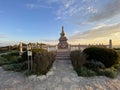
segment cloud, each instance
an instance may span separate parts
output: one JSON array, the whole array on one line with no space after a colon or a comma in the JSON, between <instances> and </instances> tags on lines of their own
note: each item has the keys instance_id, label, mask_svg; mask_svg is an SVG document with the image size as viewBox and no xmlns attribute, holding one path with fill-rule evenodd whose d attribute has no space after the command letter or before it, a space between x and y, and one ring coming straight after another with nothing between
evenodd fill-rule
<instances>
[{"instance_id":1,"label":"cloud","mask_svg":"<svg viewBox=\"0 0 120 90\"><path fill-rule=\"evenodd\" d=\"M41 0L37 0L33 3L30 3L26 4L26 7L33 9L45 8L48 9L52 8L51 11L53 13L56 15L56 18L54 19L59 20L68 21L78 25L85 24L83 25L90 24L91 24L95 22L99 22L108 20L118 15L120 15L120 0L103 0L105 1L97 0L43 0L45 1Z\"/></svg>"},{"instance_id":2,"label":"cloud","mask_svg":"<svg viewBox=\"0 0 120 90\"><path fill-rule=\"evenodd\" d=\"M102 7L99 9L99 13L98 11L97 13L92 15L89 19L88 21L90 22L94 22L103 20L107 20L107 19L115 17L116 15L120 15L120 0L111 0L106 4L102 6L101 4Z\"/></svg>"},{"instance_id":3,"label":"cloud","mask_svg":"<svg viewBox=\"0 0 120 90\"><path fill-rule=\"evenodd\" d=\"M120 23L116 23L118 24L108 25L103 24L96 27L92 29L82 33L80 32L78 32L68 38L72 40L73 38L73 40L75 39L78 40L76 39L88 41L90 42L91 41L96 41L94 40L99 41L99 40L102 41L103 39L103 42L107 42L105 41L110 39L119 40L120 40Z\"/></svg>"},{"instance_id":4,"label":"cloud","mask_svg":"<svg viewBox=\"0 0 120 90\"><path fill-rule=\"evenodd\" d=\"M56 11L56 14L57 18L64 20L68 20L75 24L79 25L84 24L84 25L87 24L91 24L95 22L99 22L109 20L119 15L120 15L120 0L104 0L104 2L100 0L59 0L61 1L57 0L50 0L52 4L53 3L57 3L58 4L59 2L59 5Z\"/></svg>"},{"instance_id":5,"label":"cloud","mask_svg":"<svg viewBox=\"0 0 120 90\"><path fill-rule=\"evenodd\" d=\"M26 8L27 7L31 9L35 9L44 8L53 8L50 6L44 5L31 3L32 4L26 4Z\"/></svg>"},{"instance_id":6,"label":"cloud","mask_svg":"<svg viewBox=\"0 0 120 90\"><path fill-rule=\"evenodd\" d=\"M64 0L66 1L61 0L61 2L59 3L61 3L57 10L57 14L56 12L57 17L63 17L61 19L75 18L74 19L77 17L77 19L80 17L84 16L88 13L95 13L97 11L94 7L89 5L90 1L89 3L89 0L88 1L84 1L80 0L82 1L78 0L80 1L76 0Z\"/></svg>"},{"instance_id":7,"label":"cloud","mask_svg":"<svg viewBox=\"0 0 120 90\"><path fill-rule=\"evenodd\" d=\"M45 8L55 8L53 9L53 13L57 14L56 15L56 18L59 19L66 19L70 18L68 19L75 17L80 17L84 16L89 13L96 13L97 11L97 10L92 4L98 1L99 0L44 0L46 1L40 0L36 0L36 2L32 3L25 4L27 5L25 6L32 9Z\"/></svg>"}]
</instances>

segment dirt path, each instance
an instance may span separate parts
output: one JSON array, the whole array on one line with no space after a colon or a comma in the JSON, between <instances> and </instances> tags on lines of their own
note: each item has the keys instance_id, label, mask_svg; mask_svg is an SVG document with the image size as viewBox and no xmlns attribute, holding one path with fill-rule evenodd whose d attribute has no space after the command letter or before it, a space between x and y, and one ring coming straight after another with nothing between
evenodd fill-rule
<instances>
[{"instance_id":1,"label":"dirt path","mask_svg":"<svg viewBox=\"0 0 120 90\"><path fill-rule=\"evenodd\" d=\"M117 76L117 78L113 79L108 78L103 76L95 77L86 78L82 77L78 77L76 73L73 69L70 61L56 60L53 65L53 68L47 74L47 75L40 76L38 77L34 75L30 76L31 77L26 77L22 74L17 72L5 71L0 67L0 90L120 90L120 75Z\"/></svg>"}]
</instances>

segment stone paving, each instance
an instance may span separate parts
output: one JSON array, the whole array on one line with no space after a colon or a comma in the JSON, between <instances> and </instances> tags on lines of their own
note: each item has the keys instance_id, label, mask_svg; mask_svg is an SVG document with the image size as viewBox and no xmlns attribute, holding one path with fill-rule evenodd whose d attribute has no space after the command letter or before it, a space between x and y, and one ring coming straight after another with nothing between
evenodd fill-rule
<instances>
[{"instance_id":1,"label":"stone paving","mask_svg":"<svg viewBox=\"0 0 120 90\"><path fill-rule=\"evenodd\" d=\"M4 71L1 67L0 70L0 90L120 90L120 75L117 76L117 78L113 79L108 78L103 76L99 76L87 78L83 77L78 77L75 71L74 71L70 61L66 60L67 61L61 60L56 60L53 65L53 66L49 72L48 71L47 75L39 76L34 75L27 77L25 76L21 73L9 71Z\"/></svg>"}]
</instances>

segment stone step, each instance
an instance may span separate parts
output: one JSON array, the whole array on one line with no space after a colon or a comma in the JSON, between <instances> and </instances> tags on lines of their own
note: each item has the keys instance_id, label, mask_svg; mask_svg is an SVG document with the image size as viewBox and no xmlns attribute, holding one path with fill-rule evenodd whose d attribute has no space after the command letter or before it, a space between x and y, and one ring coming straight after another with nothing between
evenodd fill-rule
<instances>
[{"instance_id":1,"label":"stone step","mask_svg":"<svg viewBox=\"0 0 120 90\"><path fill-rule=\"evenodd\" d=\"M61 56L62 57L67 56L71 56L68 54L58 54L55 56Z\"/></svg>"},{"instance_id":2,"label":"stone step","mask_svg":"<svg viewBox=\"0 0 120 90\"><path fill-rule=\"evenodd\" d=\"M71 57L68 55L56 55L56 57Z\"/></svg>"},{"instance_id":3,"label":"stone step","mask_svg":"<svg viewBox=\"0 0 120 90\"><path fill-rule=\"evenodd\" d=\"M56 57L70 57L70 55L56 55Z\"/></svg>"},{"instance_id":4,"label":"stone step","mask_svg":"<svg viewBox=\"0 0 120 90\"><path fill-rule=\"evenodd\" d=\"M69 54L68 50L59 50L57 51L56 60L70 60L70 52Z\"/></svg>"},{"instance_id":5,"label":"stone step","mask_svg":"<svg viewBox=\"0 0 120 90\"><path fill-rule=\"evenodd\" d=\"M56 60L70 60L70 57L56 57Z\"/></svg>"},{"instance_id":6,"label":"stone step","mask_svg":"<svg viewBox=\"0 0 120 90\"><path fill-rule=\"evenodd\" d=\"M70 58L70 56L56 56L56 58Z\"/></svg>"},{"instance_id":7,"label":"stone step","mask_svg":"<svg viewBox=\"0 0 120 90\"><path fill-rule=\"evenodd\" d=\"M61 54L63 53L66 54L71 54L68 52L56 52Z\"/></svg>"},{"instance_id":8,"label":"stone step","mask_svg":"<svg viewBox=\"0 0 120 90\"><path fill-rule=\"evenodd\" d=\"M71 55L69 53L56 53L59 54L64 54Z\"/></svg>"},{"instance_id":9,"label":"stone step","mask_svg":"<svg viewBox=\"0 0 120 90\"><path fill-rule=\"evenodd\" d=\"M58 52L57 50L57 53L70 53L68 52Z\"/></svg>"}]
</instances>

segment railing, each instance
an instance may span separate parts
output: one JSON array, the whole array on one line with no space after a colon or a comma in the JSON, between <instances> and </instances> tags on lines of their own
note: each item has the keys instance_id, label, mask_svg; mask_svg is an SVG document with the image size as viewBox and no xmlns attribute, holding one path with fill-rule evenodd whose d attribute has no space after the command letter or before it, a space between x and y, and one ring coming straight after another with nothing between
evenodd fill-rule
<instances>
[{"instance_id":1,"label":"railing","mask_svg":"<svg viewBox=\"0 0 120 90\"><path fill-rule=\"evenodd\" d=\"M48 51L57 51L58 49L58 45L38 45L36 44L32 45L22 46L22 43L20 43L20 53L24 52L22 51L24 47L25 48L27 49L25 50L29 50L38 48L42 48L47 50ZM77 44L79 45L73 45L69 44L68 46L68 50L71 51L75 50L79 50L83 51L85 48L90 47L96 46L97 47L101 47L108 48L111 46L109 45L105 45L101 44L95 45L89 45L91 44L87 45L83 45Z\"/></svg>"}]
</instances>

